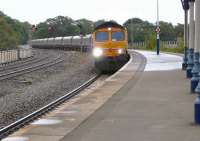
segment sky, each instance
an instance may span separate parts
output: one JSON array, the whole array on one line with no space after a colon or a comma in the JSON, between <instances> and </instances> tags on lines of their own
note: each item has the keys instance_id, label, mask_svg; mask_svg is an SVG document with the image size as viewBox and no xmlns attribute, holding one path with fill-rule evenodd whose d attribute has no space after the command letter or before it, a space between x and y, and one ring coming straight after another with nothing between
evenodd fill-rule
<instances>
[{"instance_id":1,"label":"sky","mask_svg":"<svg viewBox=\"0 0 200 141\"><path fill-rule=\"evenodd\" d=\"M17 19L21 21L27 21L33 24L37 24L44 21L49 18L53 18L59 15L66 16L70 17L75 20L79 19L84 18L94 21L101 19L110 20L114 20L121 24L123 24L127 19L135 17L155 23L157 18L156 10L157 6L157 0L0 0L0 11L3 11L7 15L13 18ZM160 10L160 20L173 23L173 24L182 23L184 22L183 19L184 14L180 0L159 0Z\"/></svg>"}]
</instances>

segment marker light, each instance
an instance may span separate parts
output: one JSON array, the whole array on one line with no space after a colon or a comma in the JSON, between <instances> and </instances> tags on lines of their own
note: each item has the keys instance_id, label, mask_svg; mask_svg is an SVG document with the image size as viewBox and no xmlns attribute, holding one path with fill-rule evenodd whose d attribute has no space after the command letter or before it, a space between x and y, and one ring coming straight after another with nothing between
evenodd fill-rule
<instances>
[{"instance_id":1,"label":"marker light","mask_svg":"<svg viewBox=\"0 0 200 141\"><path fill-rule=\"evenodd\" d=\"M111 31L111 27L109 27L108 30Z\"/></svg>"},{"instance_id":2,"label":"marker light","mask_svg":"<svg viewBox=\"0 0 200 141\"><path fill-rule=\"evenodd\" d=\"M93 56L95 57L99 57L103 54L103 50L99 48L94 48L93 51Z\"/></svg>"},{"instance_id":3,"label":"marker light","mask_svg":"<svg viewBox=\"0 0 200 141\"><path fill-rule=\"evenodd\" d=\"M123 53L123 50L122 49L118 49L118 53L121 54Z\"/></svg>"}]
</instances>

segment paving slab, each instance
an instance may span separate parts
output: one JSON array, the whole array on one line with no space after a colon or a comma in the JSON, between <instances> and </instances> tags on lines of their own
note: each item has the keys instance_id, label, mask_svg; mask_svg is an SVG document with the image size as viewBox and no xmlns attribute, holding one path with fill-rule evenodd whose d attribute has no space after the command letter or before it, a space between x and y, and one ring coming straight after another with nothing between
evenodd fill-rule
<instances>
[{"instance_id":1,"label":"paving slab","mask_svg":"<svg viewBox=\"0 0 200 141\"><path fill-rule=\"evenodd\" d=\"M185 72L181 71L180 68L181 57L173 55L161 54L160 58L152 52L140 52L147 57L147 66L144 71L140 73L137 77L132 78L129 82L107 101L104 105L77 128L62 139L62 141L123 141L188 141L200 141L200 127L193 124L193 106L195 95L191 95L189 92L190 85L190 80L186 79ZM170 67L166 67L167 64Z\"/></svg>"}]
</instances>

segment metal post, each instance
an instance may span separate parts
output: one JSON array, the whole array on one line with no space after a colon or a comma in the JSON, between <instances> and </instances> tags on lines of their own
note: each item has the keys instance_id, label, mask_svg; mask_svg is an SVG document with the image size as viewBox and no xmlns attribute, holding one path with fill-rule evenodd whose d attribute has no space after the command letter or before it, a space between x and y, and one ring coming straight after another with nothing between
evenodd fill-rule
<instances>
[{"instance_id":1,"label":"metal post","mask_svg":"<svg viewBox=\"0 0 200 141\"><path fill-rule=\"evenodd\" d=\"M188 10L185 10L185 17L184 32L184 56L183 61L184 61L182 65L182 69L185 70L186 70L187 66L188 56L187 58L188 54L188 45L187 47L188 43Z\"/></svg>"},{"instance_id":2,"label":"metal post","mask_svg":"<svg viewBox=\"0 0 200 141\"><path fill-rule=\"evenodd\" d=\"M9 61L9 57L10 59L9 54L9 50L6 51L7 58L6 62L8 65Z\"/></svg>"},{"instance_id":3,"label":"metal post","mask_svg":"<svg viewBox=\"0 0 200 141\"><path fill-rule=\"evenodd\" d=\"M160 31L159 18L159 0L157 0L157 55L159 55L160 51Z\"/></svg>"},{"instance_id":4,"label":"metal post","mask_svg":"<svg viewBox=\"0 0 200 141\"><path fill-rule=\"evenodd\" d=\"M81 46L81 50L82 54L84 51L83 47L84 49L83 44L83 35L80 35L81 43L80 41Z\"/></svg>"},{"instance_id":5,"label":"metal post","mask_svg":"<svg viewBox=\"0 0 200 141\"><path fill-rule=\"evenodd\" d=\"M12 58L11 54L12 56L11 51L11 50L8 51L9 57L9 62L7 63L11 62Z\"/></svg>"},{"instance_id":6,"label":"metal post","mask_svg":"<svg viewBox=\"0 0 200 141\"><path fill-rule=\"evenodd\" d=\"M10 50L10 62L14 61L13 60L13 50Z\"/></svg>"},{"instance_id":7,"label":"metal post","mask_svg":"<svg viewBox=\"0 0 200 141\"><path fill-rule=\"evenodd\" d=\"M191 27L190 35L193 35L191 38L192 41L190 42L192 47L192 43L194 43L193 46L195 47L194 50L194 59L193 63L194 61L194 66L192 70L192 76L193 76L191 80L191 93L194 93L195 92L195 88L197 87L199 80L199 78L198 73L200 69L199 64L199 47L195 45L195 25L195 21L193 21L194 25L193 23L193 27ZM196 0L193 0L193 5L195 1ZM192 32L193 30L193 34ZM192 39L193 37L194 39Z\"/></svg>"},{"instance_id":8,"label":"metal post","mask_svg":"<svg viewBox=\"0 0 200 141\"><path fill-rule=\"evenodd\" d=\"M196 0L195 2L196 6L195 11L195 21L196 19L195 26L195 49L197 46L199 52L200 50L200 0ZM196 91L198 95L195 101L194 108L194 120L195 124L196 124L200 125L200 83L198 83L198 85L196 89L195 88L195 93Z\"/></svg>"},{"instance_id":9,"label":"metal post","mask_svg":"<svg viewBox=\"0 0 200 141\"><path fill-rule=\"evenodd\" d=\"M0 51L1 57L0 61L1 60L0 64L2 65L3 64L2 61L3 63L2 59L3 61L2 56L2 51Z\"/></svg>"},{"instance_id":10,"label":"metal post","mask_svg":"<svg viewBox=\"0 0 200 141\"><path fill-rule=\"evenodd\" d=\"M20 48L18 48L17 51L17 60L21 60L20 55Z\"/></svg>"},{"instance_id":11,"label":"metal post","mask_svg":"<svg viewBox=\"0 0 200 141\"><path fill-rule=\"evenodd\" d=\"M9 50L7 50L6 55L8 56L7 63L8 64L10 60Z\"/></svg>"},{"instance_id":12,"label":"metal post","mask_svg":"<svg viewBox=\"0 0 200 141\"><path fill-rule=\"evenodd\" d=\"M196 0L189 0L189 2L190 12L189 10L190 16L189 31L189 43L188 58L187 67L186 71L187 69L186 74L187 78L191 78L192 76L192 71L194 64L193 58L194 56L194 35L195 29L194 25L195 27L194 16L194 1Z\"/></svg>"},{"instance_id":13,"label":"metal post","mask_svg":"<svg viewBox=\"0 0 200 141\"><path fill-rule=\"evenodd\" d=\"M131 45L133 49L133 17L131 20Z\"/></svg>"},{"instance_id":14,"label":"metal post","mask_svg":"<svg viewBox=\"0 0 200 141\"><path fill-rule=\"evenodd\" d=\"M188 46L187 48L188 44L188 15L189 5L188 0L181 0L182 5L185 13L185 18L184 33L184 55L183 59L182 68L184 70L186 70L187 66L187 56Z\"/></svg>"}]
</instances>

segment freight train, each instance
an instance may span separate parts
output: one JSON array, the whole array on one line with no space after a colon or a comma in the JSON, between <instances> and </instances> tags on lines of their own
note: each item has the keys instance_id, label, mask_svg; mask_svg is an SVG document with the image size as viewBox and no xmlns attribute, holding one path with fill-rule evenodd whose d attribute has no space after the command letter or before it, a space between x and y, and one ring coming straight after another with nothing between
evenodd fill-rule
<instances>
[{"instance_id":1,"label":"freight train","mask_svg":"<svg viewBox=\"0 0 200 141\"><path fill-rule=\"evenodd\" d=\"M103 72L112 72L117 70L128 61L130 57L129 56L127 48L128 44L127 29L122 26L116 23L112 22L106 22L96 27L93 33L94 34L83 36L78 36L60 37L50 38L31 40L30 45L34 48L38 48L55 49L72 50L85 51L92 50L92 53L94 57L95 63L95 67L99 70Z\"/></svg>"}]
</instances>

